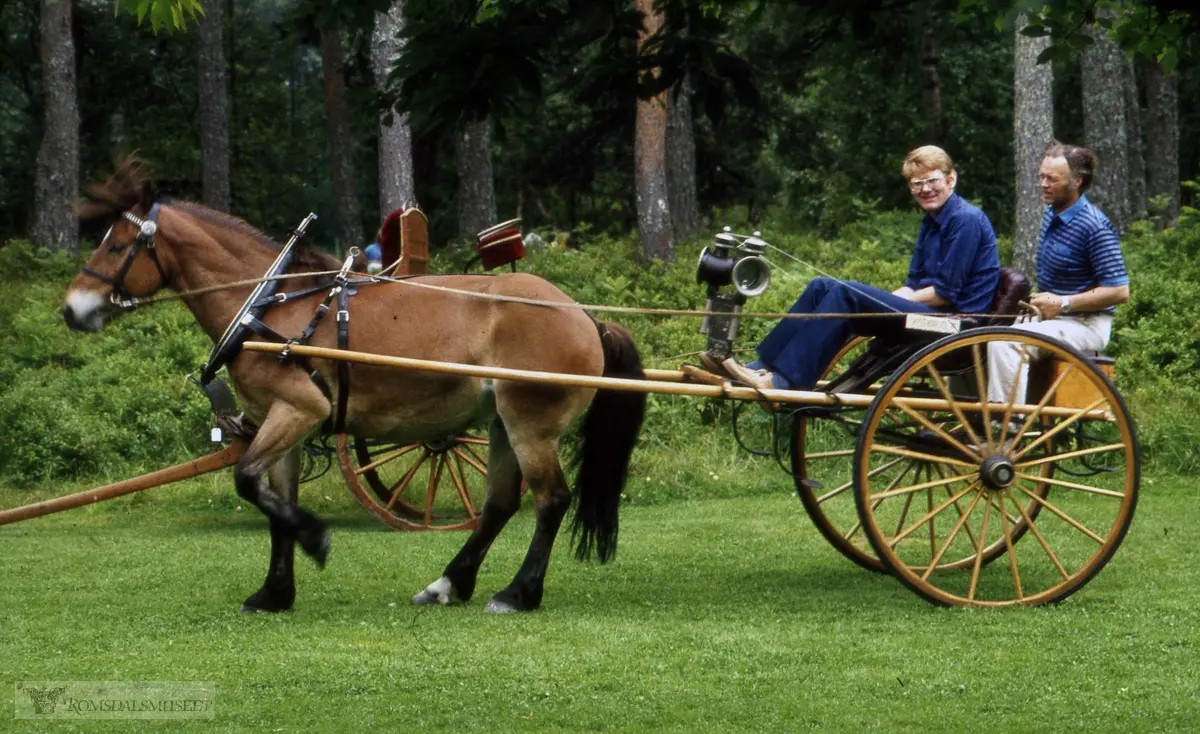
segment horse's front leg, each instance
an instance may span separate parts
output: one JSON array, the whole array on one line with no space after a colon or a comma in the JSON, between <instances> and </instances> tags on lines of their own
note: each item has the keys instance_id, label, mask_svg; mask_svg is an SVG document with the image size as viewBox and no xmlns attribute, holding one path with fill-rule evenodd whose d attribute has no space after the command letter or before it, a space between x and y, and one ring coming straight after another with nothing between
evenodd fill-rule
<instances>
[{"instance_id":1,"label":"horse's front leg","mask_svg":"<svg viewBox=\"0 0 1200 734\"><path fill-rule=\"evenodd\" d=\"M293 562L295 541L322 568L325 563L330 545L326 525L318 517L296 505L300 448L304 439L323 419L289 404L277 402L271 409L247 451L237 465L234 476L237 493L260 510L268 518L271 536L271 556L267 576L261 589L245 600L243 611L280 611L289 609L294 601L295 592ZM273 469L270 486L263 480L267 468Z\"/></svg>"},{"instance_id":2,"label":"horse's front leg","mask_svg":"<svg viewBox=\"0 0 1200 734\"><path fill-rule=\"evenodd\" d=\"M261 589L245 600L242 607L243 612L266 611L270 612L285 611L292 607L295 597L294 558L296 531L275 517L269 517L271 545L269 566L266 578ZM297 502L303 446L297 446L283 455L268 471L270 490L294 506Z\"/></svg>"}]
</instances>

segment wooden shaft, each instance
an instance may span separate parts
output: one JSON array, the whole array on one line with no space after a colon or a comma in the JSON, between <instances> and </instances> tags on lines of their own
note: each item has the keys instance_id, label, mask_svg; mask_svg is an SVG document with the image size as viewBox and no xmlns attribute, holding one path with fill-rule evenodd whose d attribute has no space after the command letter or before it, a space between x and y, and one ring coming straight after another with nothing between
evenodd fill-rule
<instances>
[{"instance_id":1,"label":"wooden shaft","mask_svg":"<svg viewBox=\"0 0 1200 734\"><path fill-rule=\"evenodd\" d=\"M237 438L221 450L197 459L119 482L70 495L11 509L0 511L0 526L27 519L43 516L137 492L222 469L236 463L249 445L243 439Z\"/></svg>"},{"instance_id":2,"label":"wooden shaft","mask_svg":"<svg viewBox=\"0 0 1200 734\"><path fill-rule=\"evenodd\" d=\"M812 391L768 389L763 390L729 385L721 386L671 382L662 380L615 378L547 372L434 361L302 345L247 341L242 348L251 351L281 353L286 350L293 354L315 358L483 378L502 379L566 386L717 398L725 398L746 401L810 405L841 405L866 408L873 402L875 396L850 393L830 394ZM894 402L919 410L950 410L950 403L943 399L896 397ZM1079 410L1062 407L1042 407L1018 404L1011 407L1014 413L1039 412L1043 415L1061 417L1075 416ZM1097 409L1084 413L1083 418L1095 420L1113 420L1106 411ZM977 402L955 402L960 410L979 412L984 406Z\"/></svg>"}]
</instances>

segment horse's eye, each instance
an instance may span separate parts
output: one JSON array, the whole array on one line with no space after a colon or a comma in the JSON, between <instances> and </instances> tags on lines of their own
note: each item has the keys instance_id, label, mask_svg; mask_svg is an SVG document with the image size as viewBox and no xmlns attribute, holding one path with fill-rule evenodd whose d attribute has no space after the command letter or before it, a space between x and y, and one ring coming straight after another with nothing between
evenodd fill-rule
<instances>
[{"instance_id":1,"label":"horse's eye","mask_svg":"<svg viewBox=\"0 0 1200 734\"><path fill-rule=\"evenodd\" d=\"M111 243L109 246L109 255L118 255L124 252L128 245L121 243Z\"/></svg>"}]
</instances>

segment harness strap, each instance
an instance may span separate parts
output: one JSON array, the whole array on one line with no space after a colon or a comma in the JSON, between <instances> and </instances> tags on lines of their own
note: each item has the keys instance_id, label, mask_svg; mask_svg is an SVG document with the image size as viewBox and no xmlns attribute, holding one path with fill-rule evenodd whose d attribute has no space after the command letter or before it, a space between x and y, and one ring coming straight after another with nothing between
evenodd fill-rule
<instances>
[{"instance_id":1,"label":"harness strap","mask_svg":"<svg viewBox=\"0 0 1200 734\"><path fill-rule=\"evenodd\" d=\"M344 432L350 388L350 363L345 360L337 360L338 374L338 395L332 433L337 434ZM348 288L343 288L339 291L338 298L337 329L338 348L342 350L348 349L350 316L348 308L350 292Z\"/></svg>"}]
</instances>

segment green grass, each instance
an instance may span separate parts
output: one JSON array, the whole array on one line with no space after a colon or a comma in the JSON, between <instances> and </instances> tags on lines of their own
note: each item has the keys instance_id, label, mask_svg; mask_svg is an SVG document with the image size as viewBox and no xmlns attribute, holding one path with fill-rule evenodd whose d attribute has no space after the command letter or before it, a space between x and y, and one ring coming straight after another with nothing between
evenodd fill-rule
<instances>
[{"instance_id":1,"label":"green grass","mask_svg":"<svg viewBox=\"0 0 1200 734\"><path fill-rule=\"evenodd\" d=\"M294 612L275 616L239 614L238 605L263 579L268 545L264 519L233 499L227 473L0 529L0 685L20 680L204 680L218 684L213 722L83 721L85 731L163 730L356 731L387 724L392 730L517 731L767 731L819 730L1022 731L1185 730L1200 718L1200 571L1194 561L1197 513L1189 480L1146 479L1135 525L1111 564L1089 585L1059 607L992 611L934 608L890 578L862 571L832 551L812 528L781 473L764 465L750 470L776 491L751 496L628 506L623 510L620 553L610 566L578 565L566 553L565 532L550 570L544 608L535 614L493 617L481 611L487 595L505 585L525 552L534 519L526 508L498 540L482 571L476 599L464 608L418 609L409 605L410 596L434 580L465 534L405 534L384 530L353 504L335 476L305 487L307 503L335 523L333 554L325 572L298 560L299 598ZM65 721L14 721L11 707L0 711L0 730L68 731ZM3 491L8 505L24 495Z\"/></svg>"}]
</instances>

